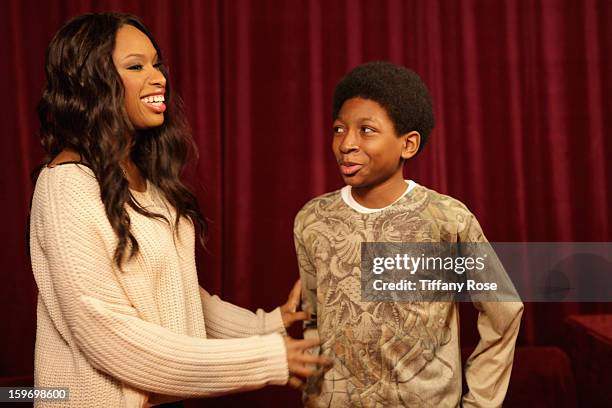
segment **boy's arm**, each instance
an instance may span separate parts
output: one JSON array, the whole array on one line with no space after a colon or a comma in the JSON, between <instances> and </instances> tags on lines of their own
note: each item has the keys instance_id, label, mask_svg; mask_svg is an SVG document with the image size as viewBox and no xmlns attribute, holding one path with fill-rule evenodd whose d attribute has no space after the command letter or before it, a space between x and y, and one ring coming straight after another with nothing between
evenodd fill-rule
<instances>
[{"instance_id":1,"label":"boy's arm","mask_svg":"<svg viewBox=\"0 0 612 408\"><path fill-rule=\"evenodd\" d=\"M303 325L304 329L303 334L304 339L313 339L320 340L317 325L317 289L316 270L310 259L304 240L304 213L301 211L296 217L294 225L294 239L301 281L302 285L301 302L302 310L308 313L309 318L305 319ZM303 391L302 398L302 402L305 407L315 406L317 398L320 393L321 383L324 376L320 376L316 378L309 378ZM320 345L306 350L305 353L317 356L321 353Z\"/></svg>"},{"instance_id":2,"label":"boy's arm","mask_svg":"<svg viewBox=\"0 0 612 408\"><path fill-rule=\"evenodd\" d=\"M522 302L474 302L474 306L479 310L478 325L478 330L480 334L480 340L476 348L467 361L465 369L466 380L469 392L462 397L462 407L501 407L505 397L510 378L513 361L516 338L518 334L523 307Z\"/></svg>"},{"instance_id":3,"label":"boy's arm","mask_svg":"<svg viewBox=\"0 0 612 408\"><path fill-rule=\"evenodd\" d=\"M302 310L309 314L309 318L304 321L304 338L319 338L317 328L317 296L316 273L315 269L311 262L305 247L303 233L303 219L300 212L296 217L294 227L294 239L302 287ZM319 349L312 349L314 354L318 354Z\"/></svg>"},{"instance_id":4,"label":"boy's arm","mask_svg":"<svg viewBox=\"0 0 612 408\"><path fill-rule=\"evenodd\" d=\"M501 407L507 391L512 369L516 339L519 331L523 305L520 301L472 301L479 313L478 320L478 329L480 336L480 341L466 363L465 373L468 391L462 398L462 407ZM487 242L479 224L473 215L461 239L464 242ZM502 281L509 280L503 267L499 262L499 268L495 268L494 274L505 276L497 276L495 280ZM517 295L511 299L519 299ZM510 283L509 288L514 289Z\"/></svg>"}]
</instances>

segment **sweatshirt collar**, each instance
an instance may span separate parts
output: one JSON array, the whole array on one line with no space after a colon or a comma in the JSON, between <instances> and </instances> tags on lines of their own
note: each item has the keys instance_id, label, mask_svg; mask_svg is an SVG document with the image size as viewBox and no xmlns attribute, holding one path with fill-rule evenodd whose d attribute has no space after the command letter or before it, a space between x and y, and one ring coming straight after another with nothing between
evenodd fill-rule
<instances>
[{"instance_id":1,"label":"sweatshirt collar","mask_svg":"<svg viewBox=\"0 0 612 408\"><path fill-rule=\"evenodd\" d=\"M407 188L394 202L387 206L382 208L370 208L363 206L356 201L353 197L351 193L352 187L349 185L344 186L341 190L341 196L344 202L351 208L360 213L369 214L379 212L384 210L392 206L400 200L416 187L418 184L411 180L404 180L407 184Z\"/></svg>"}]
</instances>

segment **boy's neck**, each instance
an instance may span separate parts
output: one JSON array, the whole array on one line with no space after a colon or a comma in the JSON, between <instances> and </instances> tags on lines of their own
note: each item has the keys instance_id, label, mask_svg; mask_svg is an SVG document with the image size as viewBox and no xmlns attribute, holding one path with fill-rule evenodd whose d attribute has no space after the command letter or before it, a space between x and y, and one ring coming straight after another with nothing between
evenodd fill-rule
<instances>
[{"instance_id":1,"label":"boy's neck","mask_svg":"<svg viewBox=\"0 0 612 408\"><path fill-rule=\"evenodd\" d=\"M361 187L362 188L356 187L351 188L351 194L355 201L364 207L373 209L386 207L392 204L406 192L407 186L402 173L400 173L382 183L375 186Z\"/></svg>"}]
</instances>

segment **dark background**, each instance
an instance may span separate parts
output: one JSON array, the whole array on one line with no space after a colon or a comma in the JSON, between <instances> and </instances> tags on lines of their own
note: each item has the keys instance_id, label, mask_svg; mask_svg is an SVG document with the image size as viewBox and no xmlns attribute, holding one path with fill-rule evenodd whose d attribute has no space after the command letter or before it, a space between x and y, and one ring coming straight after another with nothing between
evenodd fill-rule
<instances>
[{"instance_id":1,"label":"dark background","mask_svg":"<svg viewBox=\"0 0 612 408\"><path fill-rule=\"evenodd\" d=\"M600 0L480 1L249 0L163 1L34 1L0 0L0 126L0 204L5 226L0 248L0 377L32 376L36 290L26 252L25 227L32 188L28 175L42 157L35 108L43 87L44 52L52 36L68 18L88 11L126 11L140 16L161 45L175 89L182 96L200 153L199 162L187 171L187 178L197 192L211 228L208 252L199 254L199 276L203 287L243 307L271 309L282 303L298 274L292 240L293 216L312 197L343 186L331 152L331 98L335 84L351 67L368 60L388 60L410 67L420 74L432 92L437 123L425 152L405 167L406 177L462 200L476 215L490 241L611 241L612 221L609 212L612 191L611 150L612 104L606 101L612 93L612 2ZM611 312L610 304L537 304L526 304L519 346L560 345L567 314ZM206 402L205 406L299 406L298 392L277 388ZM473 307L462 304L462 345L471 346L477 339Z\"/></svg>"}]
</instances>

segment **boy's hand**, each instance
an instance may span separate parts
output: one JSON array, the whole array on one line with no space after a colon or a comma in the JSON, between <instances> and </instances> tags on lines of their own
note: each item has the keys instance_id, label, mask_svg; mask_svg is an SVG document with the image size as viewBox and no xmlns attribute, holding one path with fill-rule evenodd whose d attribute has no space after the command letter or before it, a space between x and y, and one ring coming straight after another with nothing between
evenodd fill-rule
<instances>
[{"instance_id":1,"label":"boy's hand","mask_svg":"<svg viewBox=\"0 0 612 408\"><path fill-rule=\"evenodd\" d=\"M309 317L307 313L303 311L296 311L301 299L301 281L298 279L294 285L289 295L286 303L280 307L281 314L283 322L285 328L287 328L297 321L301 321L306 319Z\"/></svg>"}]
</instances>

